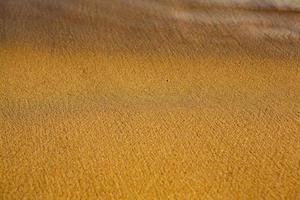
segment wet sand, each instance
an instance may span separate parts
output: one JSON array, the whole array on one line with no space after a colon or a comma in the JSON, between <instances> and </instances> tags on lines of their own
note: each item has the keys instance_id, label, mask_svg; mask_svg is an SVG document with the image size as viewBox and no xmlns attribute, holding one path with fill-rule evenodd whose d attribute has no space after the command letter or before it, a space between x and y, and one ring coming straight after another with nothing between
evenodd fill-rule
<instances>
[{"instance_id":1,"label":"wet sand","mask_svg":"<svg viewBox=\"0 0 300 200\"><path fill-rule=\"evenodd\" d=\"M0 0L0 199L296 199L300 198L300 59L299 25L300 12L273 8L268 10L201 5L187 1L124 1L120 0L104 1L89 0L85 1Z\"/></svg>"}]
</instances>

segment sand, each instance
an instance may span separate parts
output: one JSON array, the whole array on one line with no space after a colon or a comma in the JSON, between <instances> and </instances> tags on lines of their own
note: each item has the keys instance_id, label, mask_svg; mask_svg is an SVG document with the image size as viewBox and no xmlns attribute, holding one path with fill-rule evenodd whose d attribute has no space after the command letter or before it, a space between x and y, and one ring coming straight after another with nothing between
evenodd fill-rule
<instances>
[{"instance_id":1,"label":"sand","mask_svg":"<svg viewBox=\"0 0 300 200\"><path fill-rule=\"evenodd\" d=\"M279 10L267 11L203 6L187 1L98 1L94 0L82 1L19 0L9 1L0 0L0 199L300 199L300 46L297 26L300 18L299 13Z\"/></svg>"}]
</instances>

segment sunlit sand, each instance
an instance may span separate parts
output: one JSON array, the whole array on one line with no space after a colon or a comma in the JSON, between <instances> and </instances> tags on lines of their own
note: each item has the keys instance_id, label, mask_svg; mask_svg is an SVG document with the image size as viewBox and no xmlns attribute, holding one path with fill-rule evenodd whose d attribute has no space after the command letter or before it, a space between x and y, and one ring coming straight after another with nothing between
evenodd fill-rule
<instances>
[{"instance_id":1,"label":"sunlit sand","mask_svg":"<svg viewBox=\"0 0 300 200\"><path fill-rule=\"evenodd\" d=\"M300 199L300 71L299 14L296 7L290 13L288 7L283 7L242 7L238 4L232 5L201 4L194 1L124 1L120 0L58 1L19 0L13 1L0 1L0 199Z\"/></svg>"}]
</instances>

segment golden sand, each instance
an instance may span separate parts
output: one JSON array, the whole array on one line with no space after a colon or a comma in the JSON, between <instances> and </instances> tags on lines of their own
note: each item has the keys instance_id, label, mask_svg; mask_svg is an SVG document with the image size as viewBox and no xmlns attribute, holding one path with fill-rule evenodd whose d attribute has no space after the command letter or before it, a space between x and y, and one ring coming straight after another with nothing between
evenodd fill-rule
<instances>
[{"instance_id":1,"label":"golden sand","mask_svg":"<svg viewBox=\"0 0 300 200\"><path fill-rule=\"evenodd\" d=\"M126 5L119 0L109 1L8 1L0 1L0 199L300 199L300 51L297 32L290 26L300 18L298 13L253 11L203 7L172 1L172 7L163 1L159 4L147 4L147 9L139 7L139 1ZM197 11L197 16L186 15L190 10ZM237 17L248 16L244 21L238 21Z\"/></svg>"}]
</instances>

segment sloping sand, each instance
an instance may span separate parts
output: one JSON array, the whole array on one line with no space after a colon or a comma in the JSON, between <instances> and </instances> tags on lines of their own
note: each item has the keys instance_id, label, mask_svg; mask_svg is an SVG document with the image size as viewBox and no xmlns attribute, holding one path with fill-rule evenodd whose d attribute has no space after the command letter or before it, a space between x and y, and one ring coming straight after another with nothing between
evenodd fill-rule
<instances>
[{"instance_id":1,"label":"sloping sand","mask_svg":"<svg viewBox=\"0 0 300 200\"><path fill-rule=\"evenodd\" d=\"M150 1L94 0L82 1L18 0L10 1L0 0L0 199L183 199L300 199L300 51L299 32L300 14L296 12L278 11L260 11L202 6L182 1Z\"/></svg>"}]
</instances>

